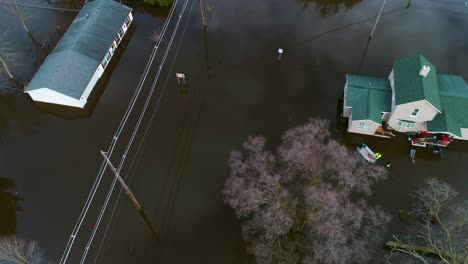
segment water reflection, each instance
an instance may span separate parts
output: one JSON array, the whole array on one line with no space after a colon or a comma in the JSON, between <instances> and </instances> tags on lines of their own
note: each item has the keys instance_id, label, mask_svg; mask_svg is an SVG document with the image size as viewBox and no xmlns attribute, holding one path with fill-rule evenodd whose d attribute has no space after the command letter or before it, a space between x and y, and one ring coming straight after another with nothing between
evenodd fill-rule
<instances>
[{"instance_id":1,"label":"water reflection","mask_svg":"<svg viewBox=\"0 0 468 264\"><path fill-rule=\"evenodd\" d=\"M85 2L86 1L80 0L46 0L47 4L56 7L73 9L81 9Z\"/></svg>"},{"instance_id":2,"label":"water reflection","mask_svg":"<svg viewBox=\"0 0 468 264\"><path fill-rule=\"evenodd\" d=\"M17 200L22 200L16 191L14 191L15 185L13 180L6 178L0 177L0 236L4 236L16 233L16 212L22 210Z\"/></svg>"},{"instance_id":3,"label":"water reflection","mask_svg":"<svg viewBox=\"0 0 468 264\"><path fill-rule=\"evenodd\" d=\"M311 3L315 4L316 9L319 11L322 16L330 15L336 13L340 10L341 7L345 7L347 9L351 8L355 5L362 1L360 0L299 0L302 1L303 7L305 8Z\"/></svg>"},{"instance_id":4,"label":"water reflection","mask_svg":"<svg viewBox=\"0 0 468 264\"><path fill-rule=\"evenodd\" d=\"M169 7L165 7L155 6L145 3L142 1L133 1L129 2L122 2L126 5L132 8L134 12L136 12L154 17L159 17L157 18L165 19L167 16L170 10L170 5Z\"/></svg>"},{"instance_id":5,"label":"water reflection","mask_svg":"<svg viewBox=\"0 0 468 264\"><path fill-rule=\"evenodd\" d=\"M41 115L34 111L35 107L27 96L23 94L17 94L19 95L0 96L0 143L4 144L13 139L16 139L31 135L38 129L41 124Z\"/></svg>"}]
</instances>

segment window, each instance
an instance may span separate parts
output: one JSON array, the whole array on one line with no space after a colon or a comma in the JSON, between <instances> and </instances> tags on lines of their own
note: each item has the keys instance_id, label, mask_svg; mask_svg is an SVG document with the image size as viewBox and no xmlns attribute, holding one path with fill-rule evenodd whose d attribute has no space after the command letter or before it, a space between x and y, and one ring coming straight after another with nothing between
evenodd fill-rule
<instances>
[{"instance_id":1,"label":"window","mask_svg":"<svg viewBox=\"0 0 468 264\"><path fill-rule=\"evenodd\" d=\"M128 26L130 24L131 20L130 21L130 16L128 16L125 22L126 25Z\"/></svg>"},{"instance_id":2,"label":"window","mask_svg":"<svg viewBox=\"0 0 468 264\"><path fill-rule=\"evenodd\" d=\"M107 52L105 57L104 58L101 63L104 69L105 68L106 68L107 65L110 60L111 56L112 55L108 53L110 52Z\"/></svg>"},{"instance_id":3,"label":"window","mask_svg":"<svg viewBox=\"0 0 468 264\"><path fill-rule=\"evenodd\" d=\"M399 121L398 124L399 127L404 128L410 128L414 127L414 125L415 123L406 122L402 121Z\"/></svg>"},{"instance_id":4,"label":"window","mask_svg":"<svg viewBox=\"0 0 468 264\"><path fill-rule=\"evenodd\" d=\"M371 124L363 123L359 123L358 128L362 130L369 130L371 126Z\"/></svg>"},{"instance_id":5,"label":"window","mask_svg":"<svg viewBox=\"0 0 468 264\"><path fill-rule=\"evenodd\" d=\"M414 109L411 115L411 117L415 117L418 116L418 115L420 111L420 109Z\"/></svg>"}]
</instances>

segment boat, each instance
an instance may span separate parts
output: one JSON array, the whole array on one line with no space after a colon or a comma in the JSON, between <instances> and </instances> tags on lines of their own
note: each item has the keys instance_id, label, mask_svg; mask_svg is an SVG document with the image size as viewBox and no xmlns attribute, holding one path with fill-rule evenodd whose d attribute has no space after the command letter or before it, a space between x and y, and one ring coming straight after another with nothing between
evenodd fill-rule
<instances>
[{"instance_id":1,"label":"boat","mask_svg":"<svg viewBox=\"0 0 468 264\"><path fill-rule=\"evenodd\" d=\"M363 145L359 146L356 148L360 155L366 160L372 163L375 163L377 159L375 154L374 153L366 144L361 144Z\"/></svg>"}]
</instances>

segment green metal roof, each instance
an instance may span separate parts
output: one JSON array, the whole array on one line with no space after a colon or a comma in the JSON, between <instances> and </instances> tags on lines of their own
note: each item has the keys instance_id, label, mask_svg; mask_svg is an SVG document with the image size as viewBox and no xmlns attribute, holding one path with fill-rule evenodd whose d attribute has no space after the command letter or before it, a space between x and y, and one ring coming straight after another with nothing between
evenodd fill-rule
<instances>
[{"instance_id":1,"label":"green metal roof","mask_svg":"<svg viewBox=\"0 0 468 264\"><path fill-rule=\"evenodd\" d=\"M426 58L421 55L416 55L397 60L394 64L394 74L395 100L397 105L413 102L425 99L441 112L442 109L439 94L439 90L437 78L436 67L429 62ZM424 65L430 67L430 71L426 77L420 76L419 72Z\"/></svg>"},{"instance_id":2,"label":"green metal roof","mask_svg":"<svg viewBox=\"0 0 468 264\"><path fill-rule=\"evenodd\" d=\"M446 112L445 112L441 114L437 114L435 118L431 121L427 122L427 130L430 132L448 132L457 136L461 137L461 130L459 124L453 119L451 115L450 115Z\"/></svg>"},{"instance_id":3,"label":"green metal roof","mask_svg":"<svg viewBox=\"0 0 468 264\"><path fill-rule=\"evenodd\" d=\"M131 9L113 0L95 0L85 4L58 44L44 62L26 89L26 91L43 88L47 88L69 96L74 98L79 99L93 75L129 14Z\"/></svg>"},{"instance_id":4,"label":"green metal roof","mask_svg":"<svg viewBox=\"0 0 468 264\"><path fill-rule=\"evenodd\" d=\"M448 75L442 74L444 75L438 75L438 79L440 94L440 98L443 109L443 113L438 115L431 121L427 123L428 127L428 131L437 132L445 131L461 137L461 132L460 128L468 128L468 86L461 76Z\"/></svg>"},{"instance_id":5,"label":"green metal roof","mask_svg":"<svg viewBox=\"0 0 468 264\"><path fill-rule=\"evenodd\" d=\"M388 79L384 79L364 76L351 75L347 74L346 76L348 85L345 105L352 108L352 114L353 120L366 120L368 119L380 124L382 120L381 112L391 112L391 88Z\"/></svg>"}]
</instances>

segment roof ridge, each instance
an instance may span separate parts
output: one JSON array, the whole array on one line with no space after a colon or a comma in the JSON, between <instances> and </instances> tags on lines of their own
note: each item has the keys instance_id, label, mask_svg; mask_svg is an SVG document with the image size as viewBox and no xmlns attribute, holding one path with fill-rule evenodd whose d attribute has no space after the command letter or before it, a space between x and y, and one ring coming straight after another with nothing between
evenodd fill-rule
<instances>
[{"instance_id":1,"label":"roof ridge","mask_svg":"<svg viewBox=\"0 0 468 264\"><path fill-rule=\"evenodd\" d=\"M87 55L75 50L75 48L76 44L80 41L84 31L85 33L91 24L89 20L87 20L87 23L83 29L85 29L79 32L75 42L74 42L72 47L70 49L75 51L81 54L88 56L89 55ZM94 7L91 5L94 9L91 9L93 15L94 15L97 9L101 7L102 3L107 0L94 0L87 3L88 4L98 3ZM86 19L89 19L91 15L88 15L88 13L86 13ZM78 17L81 13L82 10L83 12L83 7L79 12Z\"/></svg>"}]
</instances>

